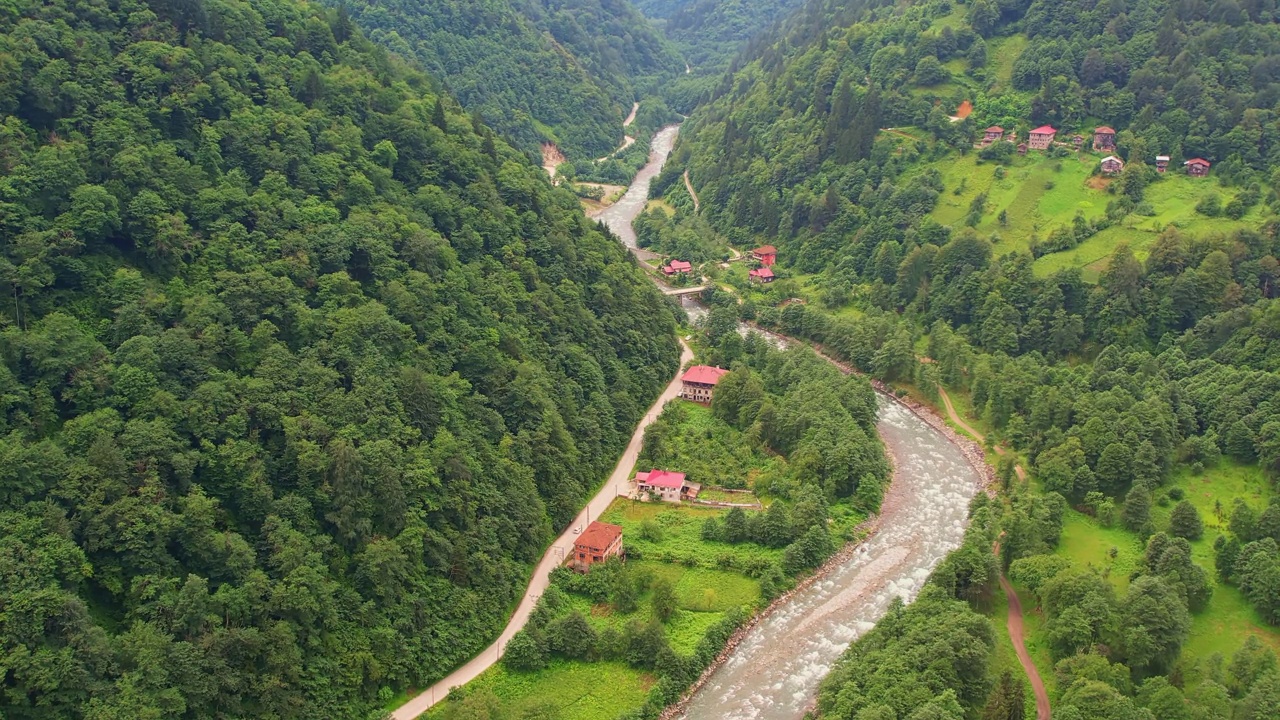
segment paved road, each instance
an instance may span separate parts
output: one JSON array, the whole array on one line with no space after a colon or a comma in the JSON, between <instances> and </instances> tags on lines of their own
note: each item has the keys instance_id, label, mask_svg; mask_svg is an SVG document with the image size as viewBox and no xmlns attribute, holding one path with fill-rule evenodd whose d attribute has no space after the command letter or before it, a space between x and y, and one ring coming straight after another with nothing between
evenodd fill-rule
<instances>
[{"instance_id":1,"label":"paved road","mask_svg":"<svg viewBox=\"0 0 1280 720\"><path fill-rule=\"evenodd\" d=\"M550 573L570 554L575 536L573 529L599 517L617 496L629 493L634 466L641 448L645 429L657 417L665 403L676 397L680 389L680 370L642 418L613 472L600 490L573 522L550 546L537 566L526 590L513 616L497 640L473 659L415 697L392 713L393 720L409 720L416 718L445 697L449 689L469 682L497 662L506 643L525 625L539 597L548 586ZM688 345L681 341L682 350L680 368L693 359L693 354Z\"/></svg>"}]
</instances>

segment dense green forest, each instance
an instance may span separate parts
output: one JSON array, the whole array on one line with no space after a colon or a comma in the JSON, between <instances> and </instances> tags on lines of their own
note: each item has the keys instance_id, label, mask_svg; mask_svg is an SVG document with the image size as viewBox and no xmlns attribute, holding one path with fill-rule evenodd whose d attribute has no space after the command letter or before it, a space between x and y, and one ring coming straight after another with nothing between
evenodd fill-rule
<instances>
[{"instance_id":1,"label":"dense green forest","mask_svg":"<svg viewBox=\"0 0 1280 720\"><path fill-rule=\"evenodd\" d=\"M583 218L576 202L419 71L364 37L345 13L298 0L109 2L8 2L0 11L0 280L5 310L0 315L0 458L0 641L5 659L0 712L7 718L353 718L374 716L397 689L432 682L483 647L502 624L542 547L607 472L639 416L677 366L673 314L614 238Z\"/></svg>"},{"instance_id":2,"label":"dense green forest","mask_svg":"<svg viewBox=\"0 0 1280 720\"><path fill-rule=\"evenodd\" d=\"M453 0L373 2L343 0L329 3L349 10L353 18L377 41L401 55L418 59L467 109L482 113L487 122L525 151L536 154L541 143L556 143L569 159L597 158L611 152L622 140L621 121L641 94L649 93L660 80L683 72L684 64L675 48L626 0Z\"/></svg>"}]
</instances>

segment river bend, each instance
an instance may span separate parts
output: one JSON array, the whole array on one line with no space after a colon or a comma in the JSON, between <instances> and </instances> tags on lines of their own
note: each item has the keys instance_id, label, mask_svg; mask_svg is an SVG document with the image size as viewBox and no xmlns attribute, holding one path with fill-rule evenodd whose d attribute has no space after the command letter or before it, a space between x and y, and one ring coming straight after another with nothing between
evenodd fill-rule
<instances>
[{"instance_id":1,"label":"river bend","mask_svg":"<svg viewBox=\"0 0 1280 720\"><path fill-rule=\"evenodd\" d=\"M820 682L847 647L881 618L894 598L913 600L939 562L963 541L969 502L979 489L981 478L957 446L905 406L883 395L879 397L878 431L894 464L894 475L882 505L879 529L848 558L821 579L796 594L755 626L689 702L682 717L688 720L797 720L811 705ZM652 179L660 172L674 145L679 126L671 126L654 135L649 162L640 172L620 200L594 217L604 221L629 249L636 250L636 238L630 222L644 209Z\"/></svg>"}]
</instances>

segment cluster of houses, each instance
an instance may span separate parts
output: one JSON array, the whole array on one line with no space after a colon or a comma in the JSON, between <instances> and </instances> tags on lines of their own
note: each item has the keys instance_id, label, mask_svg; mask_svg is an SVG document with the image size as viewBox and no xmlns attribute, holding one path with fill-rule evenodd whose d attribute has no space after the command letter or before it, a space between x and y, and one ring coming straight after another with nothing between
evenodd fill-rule
<instances>
[{"instance_id":1,"label":"cluster of houses","mask_svg":"<svg viewBox=\"0 0 1280 720\"><path fill-rule=\"evenodd\" d=\"M594 564L623 555L622 528L617 525L593 520L575 540L572 554L566 561L569 566L580 572L585 572ZM675 503L696 498L701 489L700 484L689 481L684 473L660 469L653 469L646 472L637 472L634 477L640 495L651 499ZM679 397L701 403L709 403L720 378L730 371L724 368L702 365L689 367L682 376Z\"/></svg>"},{"instance_id":2,"label":"cluster of houses","mask_svg":"<svg viewBox=\"0 0 1280 720\"><path fill-rule=\"evenodd\" d=\"M748 272L748 281L764 284L771 283L776 277L771 267L776 263L777 251L773 245L766 245L751 250L749 254L751 258L757 266Z\"/></svg>"},{"instance_id":3,"label":"cluster of houses","mask_svg":"<svg viewBox=\"0 0 1280 720\"><path fill-rule=\"evenodd\" d=\"M1078 151L1083 147L1084 137L1079 134L1073 135L1070 142L1056 141L1058 130L1048 124L1029 131L1027 142L1019 144L1015 131L1005 131L1001 126L991 126L983 131L983 138L975 147L984 148L996 142L1010 142L1015 144L1017 153L1025 155L1029 150L1047 150L1055 145L1072 148ZM1092 147L1095 152L1115 153L1117 131L1109 126L1100 126L1094 130ZM1099 162L1102 175L1115 176L1123 172L1125 162L1114 154L1109 154ZM1204 177L1208 175L1211 163L1201 158L1193 158L1183 163L1188 175L1192 177ZM1170 160L1168 155L1157 155L1156 160L1156 169L1160 174L1167 171Z\"/></svg>"}]
</instances>

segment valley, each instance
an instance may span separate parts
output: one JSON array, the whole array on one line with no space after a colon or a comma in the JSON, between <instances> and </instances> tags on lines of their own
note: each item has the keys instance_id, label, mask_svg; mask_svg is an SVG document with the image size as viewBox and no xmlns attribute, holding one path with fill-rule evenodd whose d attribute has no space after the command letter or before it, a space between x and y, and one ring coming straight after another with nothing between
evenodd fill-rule
<instances>
[{"instance_id":1,"label":"valley","mask_svg":"<svg viewBox=\"0 0 1280 720\"><path fill-rule=\"evenodd\" d=\"M0 9L0 366L0 577L1 716L11 720L334 718L365 720L1273 720L1280 712L1280 10L1265 2L1135 0L439 0L223 0L14 3Z\"/></svg>"}]
</instances>

